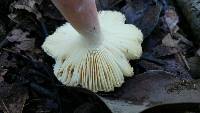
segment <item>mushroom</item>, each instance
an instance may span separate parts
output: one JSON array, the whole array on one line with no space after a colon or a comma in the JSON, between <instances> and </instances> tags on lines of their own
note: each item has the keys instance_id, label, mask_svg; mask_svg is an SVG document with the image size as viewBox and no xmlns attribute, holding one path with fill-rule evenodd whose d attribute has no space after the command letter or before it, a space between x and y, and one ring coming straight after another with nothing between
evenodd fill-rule
<instances>
[{"instance_id":1,"label":"mushroom","mask_svg":"<svg viewBox=\"0 0 200 113\"><path fill-rule=\"evenodd\" d=\"M68 86L77 86L79 85L90 90L94 92L103 91L108 92L113 91L115 87L119 87L123 84L124 80L124 76L130 77L134 74L133 69L129 63L129 59L137 59L141 56L142 52L141 44L143 40L143 34L138 28L133 25L129 24L125 24L125 16L119 12L115 11L103 11L97 12L95 0L52 0L55 5L68 22L62 26L58 28L52 35L48 36L42 46L43 50L49 55L54 58L56 62L54 66L54 73L58 80L64 84Z\"/></svg>"}]
</instances>

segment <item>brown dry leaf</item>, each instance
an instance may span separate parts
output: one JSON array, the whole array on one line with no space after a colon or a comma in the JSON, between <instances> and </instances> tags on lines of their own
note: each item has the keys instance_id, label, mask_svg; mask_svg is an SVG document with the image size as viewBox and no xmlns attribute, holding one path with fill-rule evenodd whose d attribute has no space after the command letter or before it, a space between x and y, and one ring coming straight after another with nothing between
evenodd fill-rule
<instances>
[{"instance_id":1,"label":"brown dry leaf","mask_svg":"<svg viewBox=\"0 0 200 113\"><path fill-rule=\"evenodd\" d=\"M101 98L110 109L111 109L112 113L139 113L144 110L148 108L146 105L138 105L134 104L130 101L124 100L118 100L120 99L116 100L105 98Z\"/></svg>"},{"instance_id":2,"label":"brown dry leaf","mask_svg":"<svg viewBox=\"0 0 200 113\"><path fill-rule=\"evenodd\" d=\"M179 50L183 52L188 50L189 48L193 47L193 43L187 39L182 35L178 33L171 33L173 34L168 33L162 40L162 44L165 46L170 47L177 48L177 50Z\"/></svg>"},{"instance_id":3,"label":"brown dry leaf","mask_svg":"<svg viewBox=\"0 0 200 113\"><path fill-rule=\"evenodd\" d=\"M36 4L39 5L41 4L43 0L20 0L13 2L11 5L11 7L18 9L22 9L27 10L27 11L35 14L37 19L39 19L43 16L42 15L38 10L36 7Z\"/></svg>"},{"instance_id":4,"label":"brown dry leaf","mask_svg":"<svg viewBox=\"0 0 200 113\"><path fill-rule=\"evenodd\" d=\"M123 99L131 101L136 104L140 104L140 105L145 103L151 106L154 105L170 103L187 102L200 102L200 97L199 99L200 91L200 81L184 80L178 78L174 75L170 73L163 71L149 71L142 74L138 75L131 79L125 82L118 92L117 91L117 96L119 99Z\"/></svg>"},{"instance_id":5,"label":"brown dry leaf","mask_svg":"<svg viewBox=\"0 0 200 113\"><path fill-rule=\"evenodd\" d=\"M8 84L4 82L1 82L0 85L0 110L1 110L5 113L22 113L23 109L24 106L26 101L28 98L28 93L27 89L21 86L20 86L13 84Z\"/></svg>"},{"instance_id":6,"label":"brown dry leaf","mask_svg":"<svg viewBox=\"0 0 200 113\"><path fill-rule=\"evenodd\" d=\"M15 29L11 31L10 36L9 34L6 38L11 42L18 42L15 44L15 48L13 49L18 50L25 50L23 51L29 50L33 50L35 46L35 39L31 38L27 38L29 34L29 32L25 32L20 29Z\"/></svg>"},{"instance_id":7,"label":"brown dry leaf","mask_svg":"<svg viewBox=\"0 0 200 113\"><path fill-rule=\"evenodd\" d=\"M156 64L155 63L144 60L141 60L139 63L140 66L146 70L163 70L163 67Z\"/></svg>"},{"instance_id":8,"label":"brown dry leaf","mask_svg":"<svg viewBox=\"0 0 200 113\"><path fill-rule=\"evenodd\" d=\"M169 33L163 38L162 43L164 45L170 47L178 47L178 44L180 40L178 40L172 39L172 37L170 33Z\"/></svg>"},{"instance_id":9,"label":"brown dry leaf","mask_svg":"<svg viewBox=\"0 0 200 113\"><path fill-rule=\"evenodd\" d=\"M164 46L163 44L161 45L156 46L153 50L153 55L158 58L161 57L163 57L173 55L178 53L179 51L177 48Z\"/></svg>"},{"instance_id":10,"label":"brown dry leaf","mask_svg":"<svg viewBox=\"0 0 200 113\"><path fill-rule=\"evenodd\" d=\"M157 105L173 103L179 103L192 102L190 103L196 102L200 102L200 98L199 97L200 93L199 88L200 90L200 81L195 81L183 80L176 77L172 74L164 71L158 71L152 70L135 76L135 77L128 80L115 92L115 97L107 97L103 99L107 105L113 112L114 113L139 113L143 110L151 107Z\"/></svg>"},{"instance_id":11,"label":"brown dry leaf","mask_svg":"<svg viewBox=\"0 0 200 113\"><path fill-rule=\"evenodd\" d=\"M179 21L179 18L174 8L170 8L166 10L165 13L164 17L162 18L164 18L164 22L167 26L169 29L171 33L176 33L179 29L179 27L177 25Z\"/></svg>"}]
</instances>

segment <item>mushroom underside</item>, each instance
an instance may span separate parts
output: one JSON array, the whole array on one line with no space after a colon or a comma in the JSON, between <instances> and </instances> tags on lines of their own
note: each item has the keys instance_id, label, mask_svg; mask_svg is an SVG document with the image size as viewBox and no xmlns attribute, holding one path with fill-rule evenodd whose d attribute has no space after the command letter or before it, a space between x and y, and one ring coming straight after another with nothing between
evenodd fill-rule
<instances>
[{"instance_id":1,"label":"mushroom underside","mask_svg":"<svg viewBox=\"0 0 200 113\"><path fill-rule=\"evenodd\" d=\"M142 42L143 36L140 30L133 25L125 24L125 16L118 12L108 11L103 11L99 13L99 20L101 29L102 37L102 42L98 45L89 45L79 33L68 23L65 24L57 29L52 35L48 36L44 43L42 47L47 54L51 56L56 60L56 64L54 66L54 72L59 81L68 86L75 86L79 85L95 92L100 91L104 91L106 92L113 91L115 87L120 87L124 81L124 75L129 77L133 75L133 69L129 64L128 60L133 59L137 59L141 56L142 50L141 44Z\"/></svg>"}]
</instances>

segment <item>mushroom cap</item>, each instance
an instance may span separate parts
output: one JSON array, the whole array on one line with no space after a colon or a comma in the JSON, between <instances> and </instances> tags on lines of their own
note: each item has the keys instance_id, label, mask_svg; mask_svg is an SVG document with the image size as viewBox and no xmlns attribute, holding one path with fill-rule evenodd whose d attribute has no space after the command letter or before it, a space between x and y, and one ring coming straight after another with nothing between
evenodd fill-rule
<instances>
[{"instance_id":1,"label":"mushroom cap","mask_svg":"<svg viewBox=\"0 0 200 113\"><path fill-rule=\"evenodd\" d=\"M104 91L106 92L113 91L115 87L120 87L124 81L124 75L129 77L133 75L133 69L130 64L128 60L133 59L138 59L142 53L142 49L141 44L143 40L143 36L141 31L133 25L129 24L125 24L125 16L119 12L113 11L102 11L98 14L101 30L101 38L100 43L96 44L89 44L87 40L82 36L72 27L70 23L67 23L57 29L52 35L48 36L42 46L42 47L46 53L54 58L56 62L54 66L54 73L60 82L68 86L75 86L79 85L95 92L100 91Z\"/></svg>"}]
</instances>

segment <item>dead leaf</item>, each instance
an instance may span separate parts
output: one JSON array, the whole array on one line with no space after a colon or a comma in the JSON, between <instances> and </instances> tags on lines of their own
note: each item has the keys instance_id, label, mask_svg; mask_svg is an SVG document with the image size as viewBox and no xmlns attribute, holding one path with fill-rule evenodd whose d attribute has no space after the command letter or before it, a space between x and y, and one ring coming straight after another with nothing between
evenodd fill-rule
<instances>
[{"instance_id":1,"label":"dead leaf","mask_svg":"<svg viewBox=\"0 0 200 113\"><path fill-rule=\"evenodd\" d=\"M167 47L176 48L178 51L183 52L187 52L192 46L193 48L193 43L186 38L182 35L178 33L171 33L173 34L168 33L162 40L162 44Z\"/></svg>"},{"instance_id":2,"label":"dead leaf","mask_svg":"<svg viewBox=\"0 0 200 113\"><path fill-rule=\"evenodd\" d=\"M123 100L131 101L131 102L136 104L137 105L142 105L146 104L149 107L156 105L163 104L171 103L186 102L200 102L200 97L199 99L200 91L200 81L180 80L182 79L177 78L172 74L162 71L149 71L142 74L138 75L131 79L125 82L122 87L121 87L117 93L116 98ZM194 89L193 85L194 86L196 87Z\"/></svg>"},{"instance_id":3,"label":"dead leaf","mask_svg":"<svg viewBox=\"0 0 200 113\"><path fill-rule=\"evenodd\" d=\"M147 106L145 105L138 105L134 104L130 101L124 100L116 100L105 98L101 98L110 109L111 109L112 113L139 113L147 108Z\"/></svg>"},{"instance_id":4,"label":"dead leaf","mask_svg":"<svg viewBox=\"0 0 200 113\"><path fill-rule=\"evenodd\" d=\"M0 54L0 69L7 68L11 68L9 67L13 68L16 67L16 59L14 57L10 56L9 55L7 52L3 52L1 53Z\"/></svg>"},{"instance_id":5,"label":"dead leaf","mask_svg":"<svg viewBox=\"0 0 200 113\"><path fill-rule=\"evenodd\" d=\"M160 4L152 4L153 0L127 0L127 5L126 5L120 10L125 14L126 18L126 23L130 24L134 24L135 25L142 30L143 34L144 34L144 38L150 35L152 31L153 31L155 27L158 23L160 16L161 11L162 9L162 5Z\"/></svg>"},{"instance_id":6,"label":"dead leaf","mask_svg":"<svg viewBox=\"0 0 200 113\"><path fill-rule=\"evenodd\" d=\"M179 29L177 25L179 21L179 18L175 10L176 9L172 7L166 10L163 19L164 17L164 23L166 24L169 29L171 33L176 33Z\"/></svg>"},{"instance_id":7,"label":"dead leaf","mask_svg":"<svg viewBox=\"0 0 200 113\"><path fill-rule=\"evenodd\" d=\"M165 45L160 45L156 46L153 50L153 55L158 58L161 57L163 57L173 55L179 52L179 50L177 48L164 46Z\"/></svg>"},{"instance_id":8,"label":"dead leaf","mask_svg":"<svg viewBox=\"0 0 200 113\"><path fill-rule=\"evenodd\" d=\"M11 7L18 9L22 9L35 14L37 19L39 19L43 16L42 15L38 10L36 6L36 4L39 5L41 4L43 0L20 0L13 2L11 5Z\"/></svg>"},{"instance_id":9,"label":"dead leaf","mask_svg":"<svg viewBox=\"0 0 200 113\"><path fill-rule=\"evenodd\" d=\"M153 70L163 70L163 67L156 64L155 63L144 60L141 60L139 63L140 66L146 70L144 71Z\"/></svg>"},{"instance_id":10,"label":"dead leaf","mask_svg":"<svg viewBox=\"0 0 200 113\"><path fill-rule=\"evenodd\" d=\"M184 19L187 19L183 21L183 25L188 27L190 27L191 30L186 32L189 34L192 34L193 35L192 38L195 42L194 43L198 45L200 44L200 1L198 0L173 0L176 2L176 6L178 6L179 10L182 12ZM186 21L188 22L185 22Z\"/></svg>"},{"instance_id":11,"label":"dead leaf","mask_svg":"<svg viewBox=\"0 0 200 113\"><path fill-rule=\"evenodd\" d=\"M27 89L21 86L18 86L14 84L8 84L4 82L1 82L0 85L1 90L0 91L0 110L2 110L6 113L8 112L9 113L22 113L23 109L25 103L28 98L28 93Z\"/></svg>"},{"instance_id":12,"label":"dead leaf","mask_svg":"<svg viewBox=\"0 0 200 113\"><path fill-rule=\"evenodd\" d=\"M194 46L192 42L187 39L186 37L181 34L177 32L178 33L173 33L172 36L176 39L180 40L180 43L182 43L188 46L193 47Z\"/></svg>"},{"instance_id":13,"label":"dead leaf","mask_svg":"<svg viewBox=\"0 0 200 113\"><path fill-rule=\"evenodd\" d=\"M144 110L145 111L139 112L142 113L198 113L200 112L200 108L199 107L200 103L173 103L169 104L164 104L155 106Z\"/></svg>"},{"instance_id":14,"label":"dead leaf","mask_svg":"<svg viewBox=\"0 0 200 113\"><path fill-rule=\"evenodd\" d=\"M114 97L106 97L102 98L102 99L113 112L114 113L138 113L144 110L145 109L150 108L156 105L169 104L177 103L194 102L200 102L199 93L200 95L200 81L186 80L177 78L176 76L170 73L163 71L156 70L158 71L153 70L152 71L148 71L142 74L136 75L135 77L128 80L124 83L122 87L117 90Z\"/></svg>"},{"instance_id":15,"label":"dead leaf","mask_svg":"<svg viewBox=\"0 0 200 113\"><path fill-rule=\"evenodd\" d=\"M10 34L6 37L10 42L16 42L15 44L15 48L13 49L18 50L22 50L26 51L28 50L30 51L34 49L35 45L35 39L33 38L26 38L29 36L29 32L25 32L20 29L15 29L13 30L12 30Z\"/></svg>"},{"instance_id":16,"label":"dead leaf","mask_svg":"<svg viewBox=\"0 0 200 113\"><path fill-rule=\"evenodd\" d=\"M164 45L170 47L178 47L178 44L180 40L178 40L172 39L172 37L170 33L169 33L163 38L162 43Z\"/></svg>"}]
</instances>

